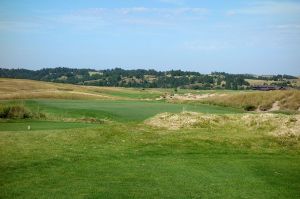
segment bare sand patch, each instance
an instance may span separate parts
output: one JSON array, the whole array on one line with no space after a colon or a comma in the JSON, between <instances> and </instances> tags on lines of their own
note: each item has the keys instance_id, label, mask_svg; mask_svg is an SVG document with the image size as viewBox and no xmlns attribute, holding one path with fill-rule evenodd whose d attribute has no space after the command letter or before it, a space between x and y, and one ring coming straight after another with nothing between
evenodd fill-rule
<instances>
[{"instance_id":1,"label":"bare sand patch","mask_svg":"<svg viewBox=\"0 0 300 199\"><path fill-rule=\"evenodd\" d=\"M272 108L268 111L276 111L280 110L280 106L279 103L281 102L277 101L273 103L272 106Z\"/></svg>"},{"instance_id":2,"label":"bare sand patch","mask_svg":"<svg viewBox=\"0 0 300 199\"><path fill-rule=\"evenodd\" d=\"M197 94L187 93L185 94L167 94L156 99L156 100L160 100L164 99L172 101L172 100L183 101L194 101L208 98L213 97L220 97L228 95L226 94L218 94L214 93L202 94Z\"/></svg>"}]
</instances>

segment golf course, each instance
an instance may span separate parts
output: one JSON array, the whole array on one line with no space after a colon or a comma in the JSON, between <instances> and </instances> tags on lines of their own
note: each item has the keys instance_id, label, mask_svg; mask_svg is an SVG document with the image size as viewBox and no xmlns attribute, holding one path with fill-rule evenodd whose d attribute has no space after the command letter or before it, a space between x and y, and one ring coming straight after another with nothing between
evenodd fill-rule
<instances>
[{"instance_id":1,"label":"golf course","mask_svg":"<svg viewBox=\"0 0 300 199\"><path fill-rule=\"evenodd\" d=\"M254 94L250 91L236 92L222 91L201 91L192 93L198 96L214 96L199 100L171 100L159 96L185 96L190 90L179 90L177 95L172 89L145 89L94 87L88 87L65 84L47 83L29 80L1 79L0 90L1 94L0 145L0 198L289 198L300 198L300 168L299 115L297 110L257 111L248 112L242 107L211 103L217 96L235 96L244 95L257 96L265 93ZM299 96L298 90L292 96Z\"/></svg>"}]
</instances>

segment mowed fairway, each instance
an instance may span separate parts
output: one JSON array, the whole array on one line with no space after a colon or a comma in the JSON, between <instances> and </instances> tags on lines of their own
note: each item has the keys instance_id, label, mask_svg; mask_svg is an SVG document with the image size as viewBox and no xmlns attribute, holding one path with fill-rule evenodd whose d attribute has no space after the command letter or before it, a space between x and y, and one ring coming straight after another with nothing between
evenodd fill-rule
<instances>
[{"instance_id":1,"label":"mowed fairway","mask_svg":"<svg viewBox=\"0 0 300 199\"><path fill-rule=\"evenodd\" d=\"M162 112L178 113L186 111L223 115L245 113L240 109L202 104L174 104L163 101L134 99L114 100L103 99L99 100L91 99L78 100L62 99L30 99L21 100L9 100L1 101L2 104L23 104L34 112L41 112L45 114L46 118L18 119L0 119L0 198L273 198L300 198L300 150L299 139L294 137L275 137L268 132L273 127L264 126L251 128L242 124L234 126L229 125L217 126L207 126L176 130L170 130L148 126L144 121Z\"/></svg>"},{"instance_id":2,"label":"mowed fairway","mask_svg":"<svg viewBox=\"0 0 300 199\"><path fill-rule=\"evenodd\" d=\"M159 113L166 112L173 112L190 111L208 113L216 113L220 114L229 113L239 113L243 112L240 109L202 104L198 105L180 104L173 104L160 101L134 101L132 100L128 101L124 100L122 101L118 101L110 100L112 101L100 100L32 100L24 102L34 109L38 107L41 111L51 114L58 115L64 117L93 117L105 119L109 119L119 121L131 121L135 122L138 121L140 122Z\"/></svg>"}]
</instances>

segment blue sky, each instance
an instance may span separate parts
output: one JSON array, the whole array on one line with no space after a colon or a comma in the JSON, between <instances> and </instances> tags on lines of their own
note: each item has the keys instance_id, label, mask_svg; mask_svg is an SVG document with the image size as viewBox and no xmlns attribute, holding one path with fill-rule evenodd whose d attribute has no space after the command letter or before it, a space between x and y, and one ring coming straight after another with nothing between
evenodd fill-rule
<instances>
[{"instance_id":1,"label":"blue sky","mask_svg":"<svg viewBox=\"0 0 300 199\"><path fill-rule=\"evenodd\" d=\"M53 0L49 1L27 0L0 0L0 67L11 68L21 67L31 69L62 66L69 67L102 69L120 67L127 69L141 68L163 70L176 69L197 71L208 74L212 71L223 71L233 73L273 74L280 73L300 75L300 1L270 0L266 1L230 0L106 0Z\"/></svg>"}]
</instances>

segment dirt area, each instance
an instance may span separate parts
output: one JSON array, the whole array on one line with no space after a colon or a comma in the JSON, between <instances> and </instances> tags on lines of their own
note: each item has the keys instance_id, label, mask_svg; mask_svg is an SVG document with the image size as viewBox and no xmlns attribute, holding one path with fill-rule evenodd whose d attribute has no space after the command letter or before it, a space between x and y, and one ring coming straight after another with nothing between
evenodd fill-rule
<instances>
[{"instance_id":1,"label":"dirt area","mask_svg":"<svg viewBox=\"0 0 300 199\"><path fill-rule=\"evenodd\" d=\"M277 101L272 104L272 108L268 110L271 111L276 111L280 110L280 108L279 103L281 102Z\"/></svg>"}]
</instances>

